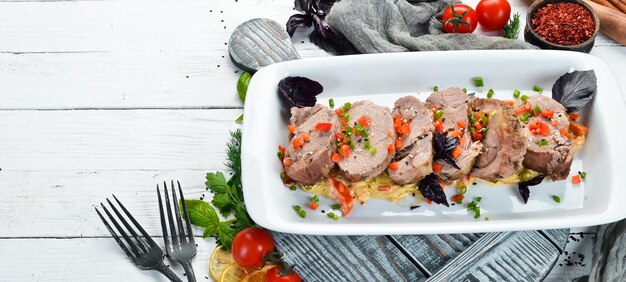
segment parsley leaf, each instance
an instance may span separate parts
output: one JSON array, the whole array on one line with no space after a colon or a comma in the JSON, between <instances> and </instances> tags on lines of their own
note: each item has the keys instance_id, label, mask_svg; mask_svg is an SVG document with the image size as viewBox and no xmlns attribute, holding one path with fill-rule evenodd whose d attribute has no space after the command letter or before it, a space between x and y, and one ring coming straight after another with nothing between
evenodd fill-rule
<instances>
[{"instance_id":1,"label":"parsley leaf","mask_svg":"<svg viewBox=\"0 0 626 282\"><path fill-rule=\"evenodd\" d=\"M231 199L230 195L227 193L215 193L214 195L211 203L218 209L219 209L221 215L224 216L228 216L236 207L236 203L234 203Z\"/></svg>"},{"instance_id":2,"label":"parsley leaf","mask_svg":"<svg viewBox=\"0 0 626 282\"><path fill-rule=\"evenodd\" d=\"M226 250L230 250L234 237L238 231L237 231L232 228L227 224L223 222L219 224L218 232L217 230L218 235L218 239L217 240L218 244L222 245Z\"/></svg>"},{"instance_id":3,"label":"parsley leaf","mask_svg":"<svg viewBox=\"0 0 626 282\"><path fill-rule=\"evenodd\" d=\"M226 193L229 188L229 186L223 174L224 173L218 172L214 173L207 173L206 178L206 183L205 181L206 186L216 193Z\"/></svg>"}]
</instances>

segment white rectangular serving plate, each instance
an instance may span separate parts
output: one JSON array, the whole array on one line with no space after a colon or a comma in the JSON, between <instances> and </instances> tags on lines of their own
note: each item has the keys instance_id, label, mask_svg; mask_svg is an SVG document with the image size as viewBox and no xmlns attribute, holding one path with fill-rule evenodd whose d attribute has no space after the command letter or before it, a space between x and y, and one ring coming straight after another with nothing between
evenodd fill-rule
<instances>
[{"instance_id":1,"label":"white rectangular serving plate","mask_svg":"<svg viewBox=\"0 0 626 282\"><path fill-rule=\"evenodd\" d=\"M242 156L242 177L245 201L249 214L256 223L266 228L281 232L318 235L359 235L487 232L560 228L595 225L616 221L626 217L626 188L622 177L626 177L626 125L626 106L613 74L601 60L588 54L562 51L528 50L489 50L485 51L458 51L401 53L345 56L291 61L268 66L257 72L249 85L244 113ZM534 85L544 87L543 95L551 95L552 84L564 73L574 70L594 70L597 77L597 93L593 101L586 106L581 121L589 127L589 134L583 147L576 155L570 175L574 175L579 171L587 171L587 178L579 185L572 185L571 180L554 182L548 181L530 188L531 194L527 204L523 204L515 186L479 184L470 186L463 204L447 207L434 204L430 205L413 196L399 203L370 199L363 205L356 204L350 216L334 221L326 215L334 201L322 197L318 211L310 211L307 207L313 195L302 190L292 191L282 184L280 176L282 166L276 155L278 145L288 145L288 112L281 103L277 87L279 81L288 76L303 76L320 82L325 90L317 98L319 103L328 105L328 99L333 98L336 105L366 99L391 108L396 99L406 95L414 95L424 102L435 85L442 89L454 86L464 88L482 98L489 89L494 89L496 99L512 99L513 90L518 89L524 94L535 95L532 89ZM477 219L467 211L467 203L480 196L481 217ZM301 205L307 212L306 218L300 218L292 209L292 205ZM475 87L472 78L479 76L484 78L485 87ZM445 188L448 199L457 192L454 188ZM560 196L561 203L554 202L552 195ZM411 211L412 204L421 206Z\"/></svg>"}]
</instances>

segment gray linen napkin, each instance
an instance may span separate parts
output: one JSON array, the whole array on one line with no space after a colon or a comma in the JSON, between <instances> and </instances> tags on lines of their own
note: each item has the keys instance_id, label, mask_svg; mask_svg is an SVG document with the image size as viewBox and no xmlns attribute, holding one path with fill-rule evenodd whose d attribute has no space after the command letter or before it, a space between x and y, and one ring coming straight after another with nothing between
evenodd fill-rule
<instances>
[{"instance_id":1,"label":"gray linen napkin","mask_svg":"<svg viewBox=\"0 0 626 282\"><path fill-rule=\"evenodd\" d=\"M342 0L334 4L326 18L326 20L332 28L340 32L362 53L379 53L386 52L419 51L455 50L468 49L533 49L537 47L519 40L512 40L499 37L493 37L470 34L443 34L441 24L437 18L442 14L443 9L453 3L458 3L458 0L446 0L429 2L413 1L417 3L412 4L404 0Z\"/></svg>"},{"instance_id":2,"label":"gray linen napkin","mask_svg":"<svg viewBox=\"0 0 626 282\"><path fill-rule=\"evenodd\" d=\"M578 282L588 281L619 282L626 281L626 219L615 223L599 226L594 243L593 250L593 257L590 275L574 280Z\"/></svg>"}]
</instances>

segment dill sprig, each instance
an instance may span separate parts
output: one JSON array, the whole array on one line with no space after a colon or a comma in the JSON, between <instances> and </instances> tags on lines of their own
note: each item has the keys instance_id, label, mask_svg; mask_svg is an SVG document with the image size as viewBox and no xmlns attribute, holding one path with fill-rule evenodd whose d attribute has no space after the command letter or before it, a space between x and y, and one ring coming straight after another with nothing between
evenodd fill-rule
<instances>
[{"instance_id":1,"label":"dill sprig","mask_svg":"<svg viewBox=\"0 0 626 282\"><path fill-rule=\"evenodd\" d=\"M231 139L227 144L227 160L225 165L232 170L235 176L241 176L241 147L242 133L240 129L235 130L237 131L230 131Z\"/></svg>"},{"instance_id":2,"label":"dill sprig","mask_svg":"<svg viewBox=\"0 0 626 282\"><path fill-rule=\"evenodd\" d=\"M520 14L516 12L513 16L503 28L504 32L504 37L506 38L513 39L517 39L520 29Z\"/></svg>"}]
</instances>

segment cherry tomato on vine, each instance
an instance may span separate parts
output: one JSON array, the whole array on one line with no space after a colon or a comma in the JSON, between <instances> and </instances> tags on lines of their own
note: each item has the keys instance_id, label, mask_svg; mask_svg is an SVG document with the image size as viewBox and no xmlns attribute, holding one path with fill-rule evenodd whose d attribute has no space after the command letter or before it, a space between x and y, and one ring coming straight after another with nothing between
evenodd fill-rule
<instances>
[{"instance_id":1,"label":"cherry tomato on vine","mask_svg":"<svg viewBox=\"0 0 626 282\"><path fill-rule=\"evenodd\" d=\"M476 12L478 19L478 21L483 28L487 30L497 30L503 28L508 21L510 17L511 7L507 0L481 0L476 7Z\"/></svg>"},{"instance_id":2,"label":"cherry tomato on vine","mask_svg":"<svg viewBox=\"0 0 626 282\"><path fill-rule=\"evenodd\" d=\"M275 246L271 235L264 229L257 227L249 227L239 232L234 238L232 244L232 255L235 262L241 266L249 268L258 268L262 266L264 261L265 256L274 251Z\"/></svg>"},{"instance_id":3,"label":"cherry tomato on vine","mask_svg":"<svg viewBox=\"0 0 626 282\"><path fill-rule=\"evenodd\" d=\"M476 11L469 6L464 4L455 4L445 9L442 18L442 27L446 33L472 33L476 28L478 24L478 20L476 15Z\"/></svg>"},{"instance_id":4,"label":"cherry tomato on vine","mask_svg":"<svg viewBox=\"0 0 626 282\"><path fill-rule=\"evenodd\" d=\"M265 277L265 281L268 282L301 282L301 278L300 278L299 274L295 273L296 272L291 271L288 273L280 273L282 272L282 268L281 266L277 266L268 270Z\"/></svg>"}]
</instances>

